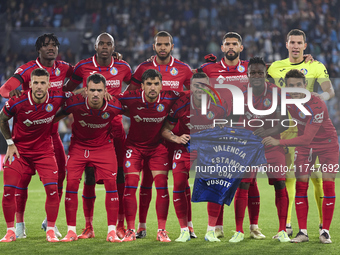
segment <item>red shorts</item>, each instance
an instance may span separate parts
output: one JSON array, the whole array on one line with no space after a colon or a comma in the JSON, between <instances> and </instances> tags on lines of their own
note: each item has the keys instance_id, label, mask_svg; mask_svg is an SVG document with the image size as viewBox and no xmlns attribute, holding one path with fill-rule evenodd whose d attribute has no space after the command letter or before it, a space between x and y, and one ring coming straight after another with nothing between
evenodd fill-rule
<instances>
[{"instance_id":1,"label":"red shorts","mask_svg":"<svg viewBox=\"0 0 340 255\"><path fill-rule=\"evenodd\" d=\"M311 175L312 172L332 173L336 174L339 170L339 145L329 148L317 149L319 148L297 147L295 149L295 158L294 162L295 168L295 176L298 177L305 175ZM319 164L314 164L317 157L319 158Z\"/></svg>"},{"instance_id":2,"label":"red shorts","mask_svg":"<svg viewBox=\"0 0 340 255\"><path fill-rule=\"evenodd\" d=\"M97 148L90 148L77 145L71 145L67 159L66 165L67 173L67 180L81 179L82 175L84 171L85 167L90 165L95 168L95 176L96 182L107 179L115 179L117 172L117 161L115 152L114 148L112 144L108 144Z\"/></svg>"},{"instance_id":3,"label":"red shorts","mask_svg":"<svg viewBox=\"0 0 340 255\"><path fill-rule=\"evenodd\" d=\"M122 116L116 116L112 121L112 131L111 133L113 137L114 144L116 156L117 157L118 167L123 167L125 147L126 136L125 131L123 127L122 120Z\"/></svg>"},{"instance_id":4,"label":"red shorts","mask_svg":"<svg viewBox=\"0 0 340 255\"><path fill-rule=\"evenodd\" d=\"M196 157L193 157L192 153L187 152L186 148L184 146L176 144L178 145L176 146L174 146L173 161L172 165L173 173L184 172L185 172L189 173L191 166L193 162L196 158L197 156L196 154ZM194 152L197 153L197 151Z\"/></svg>"},{"instance_id":5,"label":"red shorts","mask_svg":"<svg viewBox=\"0 0 340 255\"><path fill-rule=\"evenodd\" d=\"M285 175L287 171L287 169L285 161L285 153L283 148L281 147L275 147L275 149L271 148L271 149L265 151L265 156L267 160L267 164L266 166L262 166L262 170L266 173L269 180L269 184L272 185L276 182L279 181L284 181L285 179ZM252 171L254 172L249 172L245 173L245 178L243 178L241 182L252 182L255 177L256 179L257 173L257 171Z\"/></svg>"},{"instance_id":6,"label":"red shorts","mask_svg":"<svg viewBox=\"0 0 340 255\"><path fill-rule=\"evenodd\" d=\"M29 155L21 154L19 159L15 154L14 158L14 162L13 160L10 166L8 160L4 164L4 171L9 170L13 170L23 175L23 174L34 175L36 170L37 171L41 179L48 179L58 181L58 169L55 157L53 153L47 153L43 155Z\"/></svg>"},{"instance_id":7,"label":"red shorts","mask_svg":"<svg viewBox=\"0 0 340 255\"><path fill-rule=\"evenodd\" d=\"M168 160L168 152L166 148L163 144L159 144L156 148L150 149L144 149L140 148L130 145L126 145L126 152L124 160L124 173L141 172L143 164L147 166L152 171L168 171L170 166Z\"/></svg>"}]
</instances>

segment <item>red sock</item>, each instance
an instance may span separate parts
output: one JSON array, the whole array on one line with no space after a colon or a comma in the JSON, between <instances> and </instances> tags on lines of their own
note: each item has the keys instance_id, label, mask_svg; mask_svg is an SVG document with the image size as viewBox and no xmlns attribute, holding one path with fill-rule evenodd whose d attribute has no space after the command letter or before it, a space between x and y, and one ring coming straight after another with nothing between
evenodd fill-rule
<instances>
[{"instance_id":1,"label":"red sock","mask_svg":"<svg viewBox=\"0 0 340 255\"><path fill-rule=\"evenodd\" d=\"M19 223L24 222L24 214L27 200L28 196L28 186L31 180L31 175L26 174L22 174L24 175L21 175L20 183L18 185L15 192L16 208L16 222Z\"/></svg>"},{"instance_id":2,"label":"red sock","mask_svg":"<svg viewBox=\"0 0 340 255\"><path fill-rule=\"evenodd\" d=\"M323 187L324 195L322 207L323 225L323 229L329 230L330 226L333 216L335 204L335 197L336 199L335 192L335 182L331 181L323 181Z\"/></svg>"},{"instance_id":3,"label":"red sock","mask_svg":"<svg viewBox=\"0 0 340 255\"><path fill-rule=\"evenodd\" d=\"M258 222L260 207L260 196L257 184L257 182L255 181L251 183L248 192L248 211L250 224L258 225Z\"/></svg>"},{"instance_id":4,"label":"red sock","mask_svg":"<svg viewBox=\"0 0 340 255\"><path fill-rule=\"evenodd\" d=\"M309 184L310 183L306 182L297 181L296 183L296 187L295 206L296 211L299 227L301 229L307 229L307 219L308 211L309 207L308 202L307 192Z\"/></svg>"},{"instance_id":5,"label":"red sock","mask_svg":"<svg viewBox=\"0 0 340 255\"><path fill-rule=\"evenodd\" d=\"M66 192L65 197L65 208L67 224L69 226L76 226L76 220L78 205L78 190L80 181L78 180L67 180Z\"/></svg>"},{"instance_id":6,"label":"red sock","mask_svg":"<svg viewBox=\"0 0 340 255\"><path fill-rule=\"evenodd\" d=\"M45 208L47 220L47 226L50 227L54 227L58 215L59 207L59 202L58 189L57 182L55 182L49 179L42 179L45 188L46 196Z\"/></svg>"},{"instance_id":7,"label":"red sock","mask_svg":"<svg viewBox=\"0 0 340 255\"><path fill-rule=\"evenodd\" d=\"M119 200L119 206L118 217L117 228L124 227L124 221L125 217L124 208L124 197L125 183L117 183L117 187Z\"/></svg>"},{"instance_id":8,"label":"red sock","mask_svg":"<svg viewBox=\"0 0 340 255\"><path fill-rule=\"evenodd\" d=\"M155 185L157 193L156 200L156 211L158 222L158 229L163 229L165 230L169 207L169 196L167 183L168 177L164 174L157 174L154 178Z\"/></svg>"},{"instance_id":9,"label":"red sock","mask_svg":"<svg viewBox=\"0 0 340 255\"><path fill-rule=\"evenodd\" d=\"M189 174L180 172L178 173L174 173L173 176L174 182L173 197L173 201L175 209L176 214L181 228L189 227L188 226L188 213L187 202L186 189L187 183L188 175Z\"/></svg>"},{"instance_id":10,"label":"red sock","mask_svg":"<svg viewBox=\"0 0 340 255\"><path fill-rule=\"evenodd\" d=\"M61 199L63 191L63 182L65 178L65 174L66 172L65 168L66 162L66 157L63 145L59 135L58 132L56 132L52 134L52 138L55 155L56 161L58 168L58 194L60 202L61 200ZM58 123L55 123L53 128L57 130L58 127Z\"/></svg>"},{"instance_id":11,"label":"red sock","mask_svg":"<svg viewBox=\"0 0 340 255\"><path fill-rule=\"evenodd\" d=\"M147 165L145 165L143 169L142 175L142 179L140 188L139 197L139 222L142 223L146 223L146 220L149 207L152 197L152 188L153 178L152 174Z\"/></svg>"},{"instance_id":12,"label":"red sock","mask_svg":"<svg viewBox=\"0 0 340 255\"><path fill-rule=\"evenodd\" d=\"M279 231L277 232L283 231L281 230L286 231L286 227L288 208L288 195L286 187L282 188L284 189L275 190L275 204L276 204L279 221Z\"/></svg>"},{"instance_id":13,"label":"red sock","mask_svg":"<svg viewBox=\"0 0 340 255\"><path fill-rule=\"evenodd\" d=\"M208 219L208 225L215 228L217 220L219 215L222 208L222 206L216 203L210 202L207 203Z\"/></svg>"},{"instance_id":14,"label":"red sock","mask_svg":"<svg viewBox=\"0 0 340 255\"><path fill-rule=\"evenodd\" d=\"M137 205L136 192L138 185L139 179L139 175L135 174L127 174L125 177L125 184L124 199L125 215L127 223L127 228L135 230L135 221L137 209Z\"/></svg>"},{"instance_id":15,"label":"red sock","mask_svg":"<svg viewBox=\"0 0 340 255\"><path fill-rule=\"evenodd\" d=\"M248 199L248 190L244 189L238 188L235 195L234 204L235 217L236 227L236 232L240 231L243 233L244 233L243 228L243 222L246 208Z\"/></svg>"},{"instance_id":16,"label":"red sock","mask_svg":"<svg viewBox=\"0 0 340 255\"><path fill-rule=\"evenodd\" d=\"M224 209L224 205L222 205L218 218L216 224L218 226L223 226L223 219Z\"/></svg>"},{"instance_id":17,"label":"red sock","mask_svg":"<svg viewBox=\"0 0 340 255\"><path fill-rule=\"evenodd\" d=\"M7 228L13 228L14 226L14 220L15 216L16 208L15 196L16 188L20 182L21 176L18 172L11 169L5 168L4 171L3 176L4 186L4 190L2 202L3 212L7 226Z\"/></svg>"},{"instance_id":18,"label":"red sock","mask_svg":"<svg viewBox=\"0 0 340 255\"><path fill-rule=\"evenodd\" d=\"M83 205L84 217L85 215L86 228L88 227L93 228L92 222L93 224L94 205L96 197L95 190L95 184L93 185L88 185L84 183L83 193L82 197Z\"/></svg>"},{"instance_id":19,"label":"red sock","mask_svg":"<svg viewBox=\"0 0 340 255\"><path fill-rule=\"evenodd\" d=\"M191 199L191 191L189 183L189 181L187 181L187 186L185 191L187 200L187 216L188 222L192 221L192 216Z\"/></svg>"},{"instance_id":20,"label":"red sock","mask_svg":"<svg viewBox=\"0 0 340 255\"><path fill-rule=\"evenodd\" d=\"M105 191L106 189L105 205L107 213L107 217L108 225L116 225L117 221L118 214L119 200L117 189L116 179L106 179L107 180L104 180Z\"/></svg>"}]
</instances>

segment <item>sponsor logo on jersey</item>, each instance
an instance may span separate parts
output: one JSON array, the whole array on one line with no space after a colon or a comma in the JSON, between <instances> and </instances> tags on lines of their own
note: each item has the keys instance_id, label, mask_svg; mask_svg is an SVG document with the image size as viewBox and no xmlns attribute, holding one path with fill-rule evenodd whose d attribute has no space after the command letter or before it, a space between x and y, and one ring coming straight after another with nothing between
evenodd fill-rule
<instances>
[{"instance_id":1,"label":"sponsor logo on jersey","mask_svg":"<svg viewBox=\"0 0 340 255\"><path fill-rule=\"evenodd\" d=\"M104 119L108 119L110 116L110 114L106 112L104 113L100 116Z\"/></svg>"},{"instance_id":2,"label":"sponsor logo on jersey","mask_svg":"<svg viewBox=\"0 0 340 255\"><path fill-rule=\"evenodd\" d=\"M131 162L130 161L126 161L125 166L127 168L129 168L131 166Z\"/></svg>"},{"instance_id":3,"label":"sponsor logo on jersey","mask_svg":"<svg viewBox=\"0 0 340 255\"><path fill-rule=\"evenodd\" d=\"M163 87L164 86L170 87L170 89L176 89L178 88L180 84L179 81L173 81L163 80L162 83Z\"/></svg>"},{"instance_id":4,"label":"sponsor logo on jersey","mask_svg":"<svg viewBox=\"0 0 340 255\"><path fill-rule=\"evenodd\" d=\"M95 128L103 128L109 124L109 122L101 124L86 123L84 120L80 120L82 121L79 121L79 123L82 127Z\"/></svg>"},{"instance_id":5,"label":"sponsor logo on jersey","mask_svg":"<svg viewBox=\"0 0 340 255\"><path fill-rule=\"evenodd\" d=\"M298 115L299 115L300 118L305 119L306 117L306 115L302 112L300 111Z\"/></svg>"},{"instance_id":6,"label":"sponsor logo on jersey","mask_svg":"<svg viewBox=\"0 0 340 255\"><path fill-rule=\"evenodd\" d=\"M55 82L51 82L51 88L57 87L60 88L63 86L63 81L57 81Z\"/></svg>"},{"instance_id":7,"label":"sponsor logo on jersey","mask_svg":"<svg viewBox=\"0 0 340 255\"><path fill-rule=\"evenodd\" d=\"M166 116L155 118L147 118L149 117L142 118L138 115L136 115L132 117L134 118L136 122L140 122L153 123L151 122L155 123L159 123L163 121L166 117Z\"/></svg>"},{"instance_id":8,"label":"sponsor logo on jersey","mask_svg":"<svg viewBox=\"0 0 340 255\"><path fill-rule=\"evenodd\" d=\"M107 80L107 84L106 85L107 87L118 88L120 85L120 81L118 80Z\"/></svg>"},{"instance_id":9,"label":"sponsor logo on jersey","mask_svg":"<svg viewBox=\"0 0 340 255\"><path fill-rule=\"evenodd\" d=\"M58 76L62 73L61 72L59 68L56 68L55 71L55 75Z\"/></svg>"},{"instance_id":10,"label":"sponsor logo on jersey","mask_svg":"<svg viewBox=\"0 0 340 255\"><path fill-rule=\"evenodd\" d=\"M174 76L175 76L179 73L178 72L177 68L174 67L170 69L170 74Z\"/></svg>"},{"instance_id":11,"label":"sponsor logo on jersey","mask_svg":"<svg viewBox=\"0 0 340 255\"><path fill-rule=\"evenodd\" d=\"M322 123L323 121L324 115L324 111L321 113L317 114L314 116L313 123Z\"/></svg>"},{"instance_id":12,"label":"sponsor logo on jersey","mask_svg":"<svg viewBox=\"0 0 340 255\"><path fill-rule=\"evenodd\" d=\"M163 104L159 104L157 107L157 111L159 112L162 112L165 108Z\"/></svg>"},{"instance_id":13,"label":"sponsor logo on jersey","mask_svg":"<svg viewBox=\"0 0 340 255\"><path fill-rule=\"evenodd\" d=\"M113 67L110 69L110 73L114 76L118 74L118 72L117 68Z\"/></svg>"},{"instance_id":14,"label":"sponsor logo on jersey","mask_svg":"<svg viewBox=\"0 0 340 255\"><path fill-rule=\"evenodd\" d=\"M174 162L172 166L172 169L175 169L176 167L176 163Z\"/></svg>"},{"instance_id":15,"label":"sponsor logo on jersey","mask_svg":"<svg viewBox=\"0 0 340 255\"><path fill-rule=\"evenodd\" d=\"M265 107L269 107L271 105L271 101L267 98L263 101L265 102L263 103Z\"/></svg>"},{"instance_id":16,"label":"sponsor logo on jersey","mask_svg":"<svg viewBox=\"0 0 340 255\"><path fill-rule=\"evenodd\" d=\"M32 124L35 125L44 124L48 124L52 122L54 118L54 116L52 116L44 119L40 119L32 121L31 121L28 119L27 119L22 123L24 124L28 127L32 125Z\"/></svg>"},{"instance_id":17,"label":"sponsor logo on jersey","mask_svg":"<svg viewBox=\"0 0 340 255\"><path fill-rule=\"evenodd\" d=\"M214 112L210 111L209 111L206 116L208 116L206 117L210 120L214 118L215 116Z\"/></svg>"},{"instance_id":18,"label":"sponsor logo on jersey","mask_svg":"<svg viewBox=\"0 0 340 255\"><path fill-rule=\"evenodd\" d=\"M241 65L239 65L237 69L238 71L242 73L243 72L245 71L245 67Z\"/></svg>"},{"instance_id":19,"label":"sponsor logo on jersey","mask_svg":"<svg viewBox=\"0 0 340 255\"><path fill-rule=\"evenodd\" d=\"M307 69L303 68L300 70L304 75L307 75L308 71Z\"/></svg>"},{"instance_id":20,"label":"sponsor logo on jersey","mask_svg":"<svg viewBox=\"0 0 340 255\"><path fill-rule=\"evenodd\" d=\"M54 108L52 104L47 104L46 108L44 109L48 112L51 112L53 109Z\"/></svg>"}]
</instances>

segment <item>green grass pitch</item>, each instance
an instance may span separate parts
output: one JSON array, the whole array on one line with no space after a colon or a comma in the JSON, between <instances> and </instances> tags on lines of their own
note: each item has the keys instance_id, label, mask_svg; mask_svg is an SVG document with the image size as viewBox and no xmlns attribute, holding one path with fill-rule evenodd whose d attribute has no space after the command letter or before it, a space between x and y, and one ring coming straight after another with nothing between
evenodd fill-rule
<instances>
[{"instance_id":1,"label":"green grass pitch","mask_svg":"<svg viewBox=\"0 0 340 255\"><path fill-rule=\"evenodd\" d=\"M268 185L268 180L263 178L257 179L261 197L261 205L259 221L259 226L266 237L266 240L254 240L249 238L248 226L249 222L247 212L244 223L245 239L242 243L232 244L228 242L235 228L233 205L224 209L224 230L225 236L220 243L211 243L204 241L207 224L207 216L206 203L192 203L194 229L198 237L186 243L177 243L173 241L180 235L179 224L176 217L172 201L171 200L167 226L167 230L172 241L171 243L161 243L156 240L157 222L155 208L155 190L153 190L153 196L147 220L147 238L127 243L112 243L106 242L107 224L104 200L105 192L102 185L97 185L96 191L97 199L95 204L94 225L96 238L88 240L80 240L69 243L48 243L45 238L45 232L39 228L45 216L44 203L45 199L44 188L36 175L29 186L29 196L26 211L25 219L27 231L27 238L18 240L12 243L0 243L0 254L119 254L211 254L331 254L340 254L340 206L337 202L330 231L333 243L327 245L319 243L318 232L318 217L314 197L312 183L310 183L309 196L309 205L308 228L310 240L308 243L295 244L289 243L282 243L271 238L278 231L278 221L274 199L274 188ZM58 216L57 225L61 233L65 235L67 230L64 206L64 195L63 197ZM81 189L79 195L79 204L77 220L77 234L80 234L85 223L82 210ZM0 224L0 238L4 237L6 230L6 224L1 209ZM292 218L294 233L298 230L296 215L294 210ZM172 195L172 177L169 173L169 191ZM3 188L3 179L1 171L0 182ZM340 192L339 184L336 188L336 195ZM1 187L0 194L2 198L3 192ZM190 178L191 185L194 179Z\"/></svg>"}]
</instances>

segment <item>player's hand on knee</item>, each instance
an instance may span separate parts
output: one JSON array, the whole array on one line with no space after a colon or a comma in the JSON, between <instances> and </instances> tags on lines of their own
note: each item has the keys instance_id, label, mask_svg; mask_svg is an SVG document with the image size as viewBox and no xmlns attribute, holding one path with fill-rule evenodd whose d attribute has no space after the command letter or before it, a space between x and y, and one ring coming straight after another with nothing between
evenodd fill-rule
<instances>
[{"instance_id":1,"label":"player's hand on knee","mask_svg":"<svg viewBox=\"0 0 340 255\"><path fill-rule=\"evenodd\" d=\"M16 89L11 91L10 90L9 95L10 97L14 97L14 96L18 98L19 97L22 95L23 90L20 90Z\"/></svg>"},{"instance_id":2,"label":"player's hand on knee","mask_svg":"<svg viewBox=\"0 0 340 255\"><path fill-rule=\"evenodd\" d=\"M13 161L14 154L15 156L16 154L19 159L20 157L20 155L15 144L13 144L8 146L7 151L5 157L5 163L8 159L9 161L10 166Z\"/></svg>"}]
</instances>

